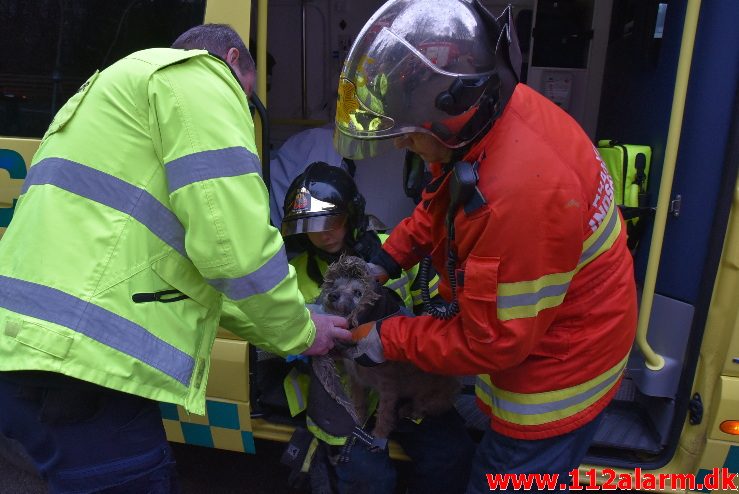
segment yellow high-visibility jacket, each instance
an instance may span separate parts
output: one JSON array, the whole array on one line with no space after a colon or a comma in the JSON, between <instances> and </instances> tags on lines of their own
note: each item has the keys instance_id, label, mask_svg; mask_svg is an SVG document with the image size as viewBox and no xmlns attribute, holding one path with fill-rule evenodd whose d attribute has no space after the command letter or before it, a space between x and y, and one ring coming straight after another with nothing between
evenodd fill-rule
<instances>
[{"instance_id":1,"label":"yellow high-visibility jacket","mask_svg":"<svg viewBox=\"0 0 739 494\"><path fill-rule=\"evenodd\" d=\"M301 353L314 341L315 329L287 261L280 233L269 225L268 199L254 142L253 125L244 92L230 68L218 58L197 50L150 49L134 53L103 71L93 75L57 114L35 155L13 219L0 244L0 371L37 370L56 372L143 397L182 405L190 412L203 414L211 350L225 299L230 307L221 324L253 343L278 354Z\"/></svg>"}]
</instances>

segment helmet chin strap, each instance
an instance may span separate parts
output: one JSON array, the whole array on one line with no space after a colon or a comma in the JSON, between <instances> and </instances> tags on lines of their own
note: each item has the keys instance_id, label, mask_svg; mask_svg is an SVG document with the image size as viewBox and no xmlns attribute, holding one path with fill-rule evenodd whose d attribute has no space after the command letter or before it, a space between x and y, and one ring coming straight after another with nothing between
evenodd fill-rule
<instances>
[{"instance_id":1,"label":"helmet chin strap","mask_svg":"<svg viewBox=\"0 0 739 494\"><path fill-rule=\"evenodd\" d=\"M447 171L447 167L450 171L453 164L463 160L464 156L468 153L475 141L473 141L463 146L458 148L454 148L452 154L450 161L446 164L445 171Z\"/></svg>"},{"instance_id":2,"label":"helmet chin strap","mask_svg":"<svg viewBox=\"0 0 739 494\"><path fill-rule=\"evenodd\" d=\"M459 140L471 142L477 139L484 134L484 132L500 114L502 109L501 100L501 86L500 79L496 74L490 85L482 96L476 111L460 130L457 134Z\"/></svg>"},{"instance_id":3,"label":"helmet chin strap","mask_svg":"<svg viewBox=\"0 0 739 494\"><path fill-rule=\"evenodd\" d=\"M456 141L467 143L457 148L452 148L452 156L450 162L460 161L474 143L483 136L500 114L502 109L501 100L501 82L497 74L488 79L488 86L480 97L474 113L456 134ZM438 136L444 140L448 140L455 135L447 126L440 122L434 122L431 126L431 130Z\"/></svg>"},{"instance_id":4,"label":"helmet chin strap","mask_svg":"<svg viewBox=\"0 0 739 494\"><path fill-rule=\"evenodd\" d=\"M516 75L507 63L499 64L495 74L487 80L487 86L480 98L475 112L456 134L456 141L462 142L468 143L453 150L451 163L461 160L471 146L485 134L500 115L508 102L518 81ZM447 126L440 122L434 122L431 126L431 130L444 140L451 138L454 134Z\"/></svg>"},{"instance_id":5,"label":"helmet chin strap","mask_svg":"<svg viewBox=\"0 0 739 494\"><path fill-rule=\"evenodd\" d=\"M479 99L478 107L472 116L456 134L456 142L468 142L464 146L454 149L451 163L458 161L464 156L471 145L482 137L500 115L508 102L520 78L521 56L514 24L512 20L510 6L503 12L498 21L479 1L475 0L473 4L487 27L489 33L497 33L497 39L489 40L495 42L495 53L496 63L495 74L482 82L467 81L457 78L446 91L439 94L436 99L436 107L453 116L464 112L463 106L469 108L470 96L479 90L480 85L484 83L486 87ZM435 122L430 129L447 142L454 134L450 129L440 122Z\"/></svg>"}]
</instances>

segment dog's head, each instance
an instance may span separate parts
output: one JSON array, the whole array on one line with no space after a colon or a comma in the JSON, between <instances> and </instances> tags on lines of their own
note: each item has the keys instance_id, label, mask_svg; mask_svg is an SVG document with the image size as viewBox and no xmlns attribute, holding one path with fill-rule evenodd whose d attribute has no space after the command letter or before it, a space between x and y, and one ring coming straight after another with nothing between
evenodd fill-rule
<instances>
[{"instance_id":1,"label":"dog's head","mask_svg":"<svg viewBox=\"0 0 739 494\"><path fill-rule=\"evenodd\" d=\"M330 265L324 276L324 282L321 288L321 293L317 301L323 308L325 312L346 317L352 326L356 325L358 317L363 312L370 309L380 296L378 293L379 285L369 271L366 262L360 258L355 256L342 255L339 260Z\"/></svg>"}]
</instances>

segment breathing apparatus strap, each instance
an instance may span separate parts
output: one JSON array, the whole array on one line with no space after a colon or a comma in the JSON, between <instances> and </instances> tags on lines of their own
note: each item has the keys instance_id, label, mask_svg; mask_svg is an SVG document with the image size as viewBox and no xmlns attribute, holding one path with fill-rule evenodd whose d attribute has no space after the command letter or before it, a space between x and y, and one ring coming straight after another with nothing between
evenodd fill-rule
<instances>
[{"instance_id":1,"label":"breathing apparatus strap","mask_svg":"<svg viewBox=\"0 0 739 494\"><path fill-rule=\"evenodd\" d=\"M454 216L461 205L464 209L466 214L470 214L487 203L477 186L479 179L477 171L478 163L471 163L464 161L457 161L446 173L451 173L448 186L450 200L446 217L447 239L447 258L446 267L452 294L452 301L448 303L431 303L428 284L428 271L431 260L429 257L424 258L420 266L419 275L421 279L421 294L424 305L424 310L434 317L440 319L450 319L458 313L459 307L456 290L457 280L456 274L457 256L454 242L455 238Z\"/></svg>"},{"instance_id":2,"label":"breathing apparatus strap","mask_svg":"<svg viewBox=\"0 0 739 494\"><path fill-rule=\"evenodd\" d=\"M501 100L502 96L502 83L498 74L483 77L481 84L485 86L477 101L473 101L472 106L467 106L466 110L475 110L458 131L454 132L444 123L438 121L431 123L431 131L444 140L448 140L454 137L455 142L466 142L467 144L453 149L453 162L460 160L475 141L489 130L495 120L499 117L502 110ZM448 90L444 91L437 96L436 107L451 115L461 113L456 106L467 100L469 95L464 92L475 86L461 86L461 90L455 88L461 80L458 76ZM455 103L449 103L450 99Z\"/></svg>"},{"instance_id":3,"label":"breathing apparatus strap","mask_svg":"<svg viewBox=\"0 0 739 494\"><path fill-rule=\"evenodd\" d=\"M498 74L494 74L489 82L490 86L486 89L480 100L477 110L457 133L459 141L463 142L468 141L472 142L476 138L485 134L492 124L499 116L502 110L501 105L501 81Z\"/></svg>"}]
</instances>

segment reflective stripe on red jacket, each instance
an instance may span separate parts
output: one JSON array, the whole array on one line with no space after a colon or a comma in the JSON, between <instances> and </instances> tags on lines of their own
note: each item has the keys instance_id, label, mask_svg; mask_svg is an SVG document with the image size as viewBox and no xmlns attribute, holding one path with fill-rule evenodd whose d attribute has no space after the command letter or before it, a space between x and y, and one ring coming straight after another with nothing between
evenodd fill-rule
<instances>
[{"instance_id":1,"label":"reflective stripe on red jacket","mask_svg":"<svg viewBox=\"0 0 739 494\"><path fill-rule=\"evenodd\" d=\"M607 405L617 389L634 337L636 325L636 295L631 256L627 248L624 223L613 201L611 180L589 138L569 115L525 85L518 85L495 127L469 151L466 160L479 162L479 188L488 203L469 214L460 209L455 215L455 245L458 257L460 314L445 322L428 317L393 318L383 322L381 336L387 359L409 360L423 369L450 374L479 374L478 399L492 417L492 429L509 436L536 440L566 433L590 421ZM448 202L448 178L440 177L437 189L426 192L413 214L396 227L382 248L403 267L411 266L430 252L435 269L444 275L440 291L447 299L452 294L444 266L447 258L447 230L444 223Z\"/></svg>"}]
</instances>

